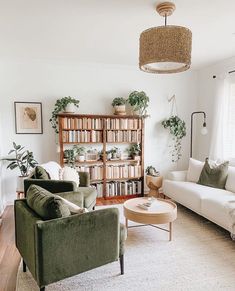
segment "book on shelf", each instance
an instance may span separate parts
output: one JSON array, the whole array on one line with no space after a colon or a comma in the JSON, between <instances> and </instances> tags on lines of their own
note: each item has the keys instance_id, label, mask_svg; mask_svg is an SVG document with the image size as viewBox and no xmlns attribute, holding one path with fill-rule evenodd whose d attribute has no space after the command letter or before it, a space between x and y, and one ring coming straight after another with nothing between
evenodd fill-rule
<instances>
[{"instance_id":1,"label":"book on shelf","mask_svg":"<svg viewBox=\"0 0 235 291\"><path fill-rule=\"evenodd\" d=\"M106 138L107 142L133 142L140 143L141 141L141 131L135 130L137 131L127 130L122 131L118 130L107 130L106 134Z\"/></svg>"},{"instance_id":2,"label":"book on shelf","mask_svg":"<svg viewBox=\"0 0 235 291\"><path fill-rule=\"evenodd\" d=\"M106 166L106 178L109 179L121 179L136 178L141 176L141 165L110 165Z\"/></svg>"},{"instance_id":3,"label":"book on shelf","mask_svg":"<svg viewBox=\"0 0 235 291\"><path fill-rule=\"evenodd\" d=\"M69 129L73 130L86 129L90 130L92 129L96 130L100 129L99 130L103 129L103 122L102 118L95 118L83 117L81 118L72 116L70 117L63 117L62 124L62 129Z\"/></svg>"},{"instance_id":4,"label":"book on shelf","mask_svg":"<svg viewBox=\"0 0 235 291\"><path fill-rule=\"evenodd\" d=\"M102 131L90 130L71 130L67 131L62 131L62 140L64 143L69 142L73 143L86 142L102 142Z\"/></svg>"},{"instance_id":5,"label":"book on shelf","mask_svg":"<svg viewBox=\"0 0 235 291\"><path fill-rule=\"evenodd\" d=\"M121 182L117 181L112 181L107 183L106 184L106 196L109 197L117 196L134 195L141 194L141 181L125 181Z\"/></svg>"},{"instance_id":6,"label":"book on shelf","mask_svg":"<svg viewBox=\"0 0 235 291\"><path fill-rule=\"evenodd\" d=\"M127 129L133 129L131 130L137 129L141 129L142 126L141 119L137 118L107 118L106 121L106 128L109 129L113 130L118 129L122 130Z\"/></svg>"}]
</instances>

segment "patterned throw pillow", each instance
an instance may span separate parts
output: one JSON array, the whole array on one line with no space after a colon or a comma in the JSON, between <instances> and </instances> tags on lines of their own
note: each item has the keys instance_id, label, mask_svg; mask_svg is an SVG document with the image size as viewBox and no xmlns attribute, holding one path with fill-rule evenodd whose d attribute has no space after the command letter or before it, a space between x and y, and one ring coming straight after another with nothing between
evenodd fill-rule
<instances>
[{"instance_id":1,"label":"patterned throw pillow","mask_svg":"<svg viewBox=\"0 0 235 291\"><path fill-rule=\"evenodd\" d=\"M80 182L79 177L79 175L76 169L66 166L65 167L61 169L60 174L60 180L72 181L76 183L77 187L78 187Z\"/></svg>"}]
</instances>

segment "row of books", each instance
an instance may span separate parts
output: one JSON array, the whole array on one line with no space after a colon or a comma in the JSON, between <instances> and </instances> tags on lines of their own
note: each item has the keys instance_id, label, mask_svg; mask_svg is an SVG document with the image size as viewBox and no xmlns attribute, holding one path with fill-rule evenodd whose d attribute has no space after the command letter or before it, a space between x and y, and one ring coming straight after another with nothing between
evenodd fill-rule
<instances>
[{"instance_id":1,"label":"row of books","mask_svg":"<svg viewBox=\"0 0 235 291\"><path fill-rule=\"evenodd\" d=\"M115 130L108 130L107 133L106 138L107 142L133 142L140 143L141 141L141 131L136 130L136 131L129 130L125 131Z\"/></svg>"},{"instance_id":2,"label":"row of books","mask_svg":"<svg viewBox=\"0 0 235 291\"><path fill-rule=\"evenodd\" d=\"M118 165L120 166L112 165L108 165L110 166L106 166L106 178L108 179L112 179L131 178L140 177L141 175L141 166L139 165Z\"/></svg>"},{"instance_id":3,"label":"row of books","mask_svg":"<svg viewBox=\"0 0 235 291\"><path fill-rule=\"evenodd\" d=\"M69 129L73 130L84 129L103 129L103 120L100 118L89 118L85 117L81 118L73 117L63 117L62 122L62 129Z\"/></svg>"},{"instance_id":4,"label":"row of books","mask_svg":"<svg viewBox=\"0 0 235 291\"><path fill-rule=\"evenodd\" d=\"M119 118L107 118L106 121L106 128L109 129L141 129L142 125L142 121L141 119Z\"/></svg>"},{"instance_id":5,"label":"row of books","mask_svg":"<svg viewBox=\"0 0 235 291\"><path fill-rule=\"evenodd\" d=\"M62 141L65 142L102 142L103 138L102 131L90 130L92 131L82 130L71 130L67 131L62 131Z\"/></svg>"},{"instance_id":6,"label":"row of books","mask_svg":"<svg viewBox=\"0 0 235 291\"><path fill-rule=\"evenodd\" d=\"M104 192L103 189L103 183L94 183L93 185L92 183L92 187L96 188L97 192L97 196L98 198L102 198L104 196L103 193Z\"/></svg>"},{"instance_id":7,"label":"row of books","mask_svg":"<svg viewBox=\"0 0 235 291\"><path fill-rule=\"evenodd\" d=\"M118 196L128 195L141 194L141 181L134 181L118 182L114 181L106 184L106 195L107 197Z\"/></svg>"},{"instance_id":8,"label":"row of books","mask_svg":"<svg viewBox=\"0 0 235 291\"><path fill-rule=\"evenodd\" d=\"M90 176L90 179L93 180L102 180L103 178L103 167L101 166L89 166L91 167L85 166L77 166L76 169L77 171L84 172L88 172Z\"/></svg>"}]
</instances>

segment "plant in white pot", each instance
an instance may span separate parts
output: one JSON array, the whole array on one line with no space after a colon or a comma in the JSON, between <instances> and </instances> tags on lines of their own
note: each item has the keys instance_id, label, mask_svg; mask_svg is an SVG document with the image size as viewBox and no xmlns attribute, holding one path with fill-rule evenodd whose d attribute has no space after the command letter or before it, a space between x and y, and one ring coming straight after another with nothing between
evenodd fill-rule
<instances>
[{"instance_id":1,"label":"plant in white pot","mask_svg":"<svg viewBox=\"0 0 235 291\"><path fill-rule=\"evenodd\" d=\"M127 100L125 98L121 97L117 97L115 98L114 98L112 102L112 106L113 106L115 111L114 114L117 115L126 115L126 104Z\"/></svg>"},{"instance_id":2,"label":"plant in white pot","mask_svg":"<svg viewBox=\"0 0 235 291\"><path fill-rule=\"evenodd\" d=\"M138 144L135 144L131 145L129 149L128 150L130 156L135 160L140 160L140 156L141 150L140 144L136 143Z\"/></svg>"},{"instance_id":3,"label":"plant in white pot","mask_svg":"<svg viewBox=\"0 0 235 291\"><path fill-rule=\"evenodd\" d=\"M85 147L80 146L78 145L74 145L73 150L74 148L75 156L76 160L79 162L84 162L85 160Z\"/></svg>"},{"instance_id":4,"label":"plant in white pot","mask_svg":"<svg viewBox=\"0 0 235 291\"><path fill-rule=\"evenodd\" d=\"M3 158L2 160L4 161L8 161L9 163L7 167L7 169L13 170L17 168L20 170L20 176L18 176L17 181L17 191L19 192L23 192L24 190L24 179L28 177L31 169L35 168L38 163L34 158L33 154L34 153L28 150L24 150L24 147L13 142L13 149L9 151L8 155L11 157L7 158Z\"/></svg>"},{"instance_id":5,"label":"plant in white pot","mask_svg":"<svg viewBox=\"0 0 235 291\"><path fill-rule=\"evenodd\" d=\"M146 117L147 115L147 108L149 105L149 98L144 91L135 91L131 92L128 98L128 102L133 108L133 110L134 114L135 114Z\"/></svg>"},{"instance_id":6,"label":"plant in white pot","mask_svg":"<svg viewBox=\"0 0 235 291\"><path fill-rule=\"evenodd\" d=\"M72 96L67 96L57 100L55 104L54 109L52 112L51 117L49 120L49 121L51 124L56 133L58 133L58 124L57 115L62 112L73 113L77 110L75 109L80 107L79 106L80 101L77 99L70 97Z\"/></svg>"}]
</instances>

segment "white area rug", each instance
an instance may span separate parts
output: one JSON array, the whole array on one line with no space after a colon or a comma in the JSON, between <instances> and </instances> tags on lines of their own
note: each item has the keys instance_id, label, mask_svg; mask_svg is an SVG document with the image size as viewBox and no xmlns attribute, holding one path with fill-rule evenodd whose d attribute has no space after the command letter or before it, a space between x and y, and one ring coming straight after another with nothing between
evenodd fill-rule
<instances>
[{"instance_id":1,"label":"white area rug","mask_svg":"<svg viewBox=\"0 0 235 291\"><path fill-rule=\"evenodd\" d=\"M147 226L129 229L126 245L125 260L125 274L120 276L119 262L115 262L61 281L50 285L46 287L46 291L72 291L79 290L114 291L121 290L125 291L176 290L193 290L198 291L203 290L235 290L235 243L231 240L228 232L188 210L179 206L178 209L178 217L173 226L173 242L168 242L168 233L158 230L150 226ZM23 274L21 265L18 272L17 285L17 291L35 291L39 289L28 270ZM122 214L122 206L119 205L120 212ZM122 215L121 220L124 220Z\"/></svg>"}]
</instances>

